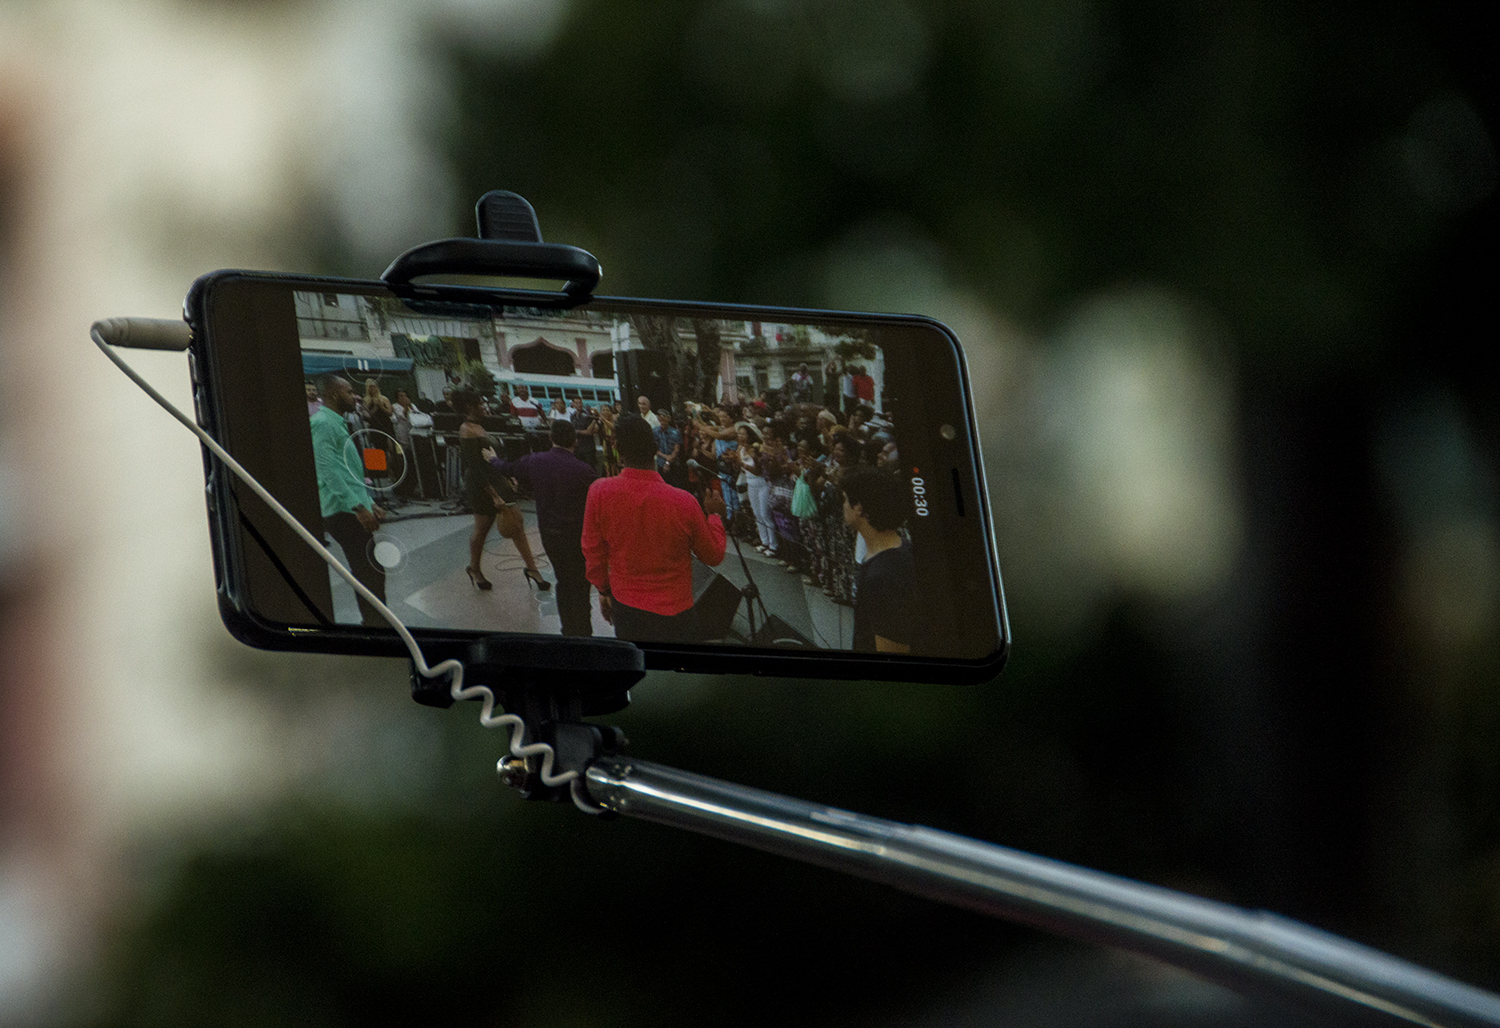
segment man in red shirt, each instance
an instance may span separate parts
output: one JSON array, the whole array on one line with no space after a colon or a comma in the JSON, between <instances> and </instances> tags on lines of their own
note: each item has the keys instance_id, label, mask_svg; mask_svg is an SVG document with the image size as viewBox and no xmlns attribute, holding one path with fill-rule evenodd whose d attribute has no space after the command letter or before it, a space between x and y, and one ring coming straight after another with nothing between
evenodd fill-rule
<instances>
[{"instance_id":1,"label":"man in red shirt","mask_svg":"<svg viewBox=\"0 0 1500 1028\"><path fill-rule=\"evenodd\" d=\"M599 590L601 614L615 626L616 637L637 641L691 642L699 637L692 607L692 556L713 567L724 559L726 539L722 518L725 503L716 493L706 495L702 509L690 493L667 484L655 470L656 441L649 425L640 415L626 414L616 422L616 444L624 467L618 476L599 479L590 487L585 505L582 544L588 580Z\"/></svg>"},{"instance_id":2,"label":"man in red shirt","mask_svg":"<svg viewBox=\"0 0 1500 1028\"><path fill-rule=\"evenodd\" d=\"M875 385L874 380L867 372L865 366L860 366L855 369L854 382L855 391L858 402L873 405L875 398Z\"/></svg>"}]
</instances>

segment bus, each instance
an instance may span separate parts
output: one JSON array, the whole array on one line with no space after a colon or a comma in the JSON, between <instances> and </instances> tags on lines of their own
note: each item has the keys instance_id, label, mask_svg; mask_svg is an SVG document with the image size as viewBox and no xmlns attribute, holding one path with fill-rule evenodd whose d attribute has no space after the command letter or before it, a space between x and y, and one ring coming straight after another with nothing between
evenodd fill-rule
<instances>
[{"instance_id":1,"label":"bus","mask_svg":"<svg viewBox=\"0 0 1500 1028\"><path fill-rule=\"evenodd\" d=\"M620 395L617 380L613 378L598 378L573 375L563 376L516 372L505 370L495 374L497 391L501 387L514 396L518 385L526 385L532 399L545 409L555 399L561 398L570 406L573 398L580 398L585 406L592 408L605 403L618 403Z\"/></svg>"}]
</instances>

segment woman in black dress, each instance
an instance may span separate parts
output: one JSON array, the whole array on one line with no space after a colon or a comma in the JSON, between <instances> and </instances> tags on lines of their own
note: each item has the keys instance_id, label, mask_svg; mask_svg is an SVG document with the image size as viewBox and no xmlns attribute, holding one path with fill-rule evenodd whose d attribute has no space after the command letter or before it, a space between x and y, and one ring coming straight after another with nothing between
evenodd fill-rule
<instances>
[{"instance_id":1,"label":"woman in black dress","mask_svg":"<svg viewBox=\"0 0 1500 1028\"><path fill-rule=\"evenodd\" d=\"M525 564L523 575L541 591L549 591L552 585L541 577L526 533L521 511L515 504L517 497L513 484L493 469L483 457L483 450L496 448L481 423L486 407L479 394L471 390L460 390L453 395L453 404L465 417L458 430L465 497L474 515L474 529L470 539L470 561L466 570L471 581L478 590L490 590L493 584L484 576L481 565L484 543L492 526L498 522L500 535L514 542Z\"/></svg>"}]
</instances>

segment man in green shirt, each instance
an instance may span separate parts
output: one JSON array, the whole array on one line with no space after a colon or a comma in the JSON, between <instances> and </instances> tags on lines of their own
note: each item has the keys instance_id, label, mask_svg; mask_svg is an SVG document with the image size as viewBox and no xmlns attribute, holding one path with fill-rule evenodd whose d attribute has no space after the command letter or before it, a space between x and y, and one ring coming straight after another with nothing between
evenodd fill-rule
<instances>
[{"instance_id":1,"label":"man in green shirt","mask_svg":"<svg viewBox=\"0 0 1500 1028\"><path fill-rule=\"evenodd\" d=\"M385 597L385 571L373 557L373 535L379 526L379 513L364 482L362 450L352 437L344 415L355 411L358 399L350 382L337 374L324 374L317 382L323 405L309 417L324 533L343 549L346 563L352 574L384 603ZM358 597L363 625L385 627L386 621L363 597Z\"/></svg>"}]
</instances>

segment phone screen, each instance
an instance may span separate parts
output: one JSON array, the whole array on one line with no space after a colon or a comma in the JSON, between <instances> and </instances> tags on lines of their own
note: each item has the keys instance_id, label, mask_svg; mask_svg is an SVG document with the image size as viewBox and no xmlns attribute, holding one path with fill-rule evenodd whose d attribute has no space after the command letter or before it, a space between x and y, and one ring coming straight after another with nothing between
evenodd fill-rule
<instances>
[{"instance_id":1,"label":"phone screen","mask_svg":"<svg viewBox=\"0 0 1500 1028\"><path fill-rule=\"evenodd\" d=\"M776 653L817 661L953 662L997 670L1005 645L1003 611L960 352L946 328L925 319L601 298L567 309L395 295L377 284L219 273L189 296L205 417L273 490L409 627L448 638L496 632L624 637L646 646L655 666L733 668L729 661ZM384 623L347 585L227 481L215 492L221 569L234 614L303 644L381 633Z\"/></svg>"}]
</instances>

